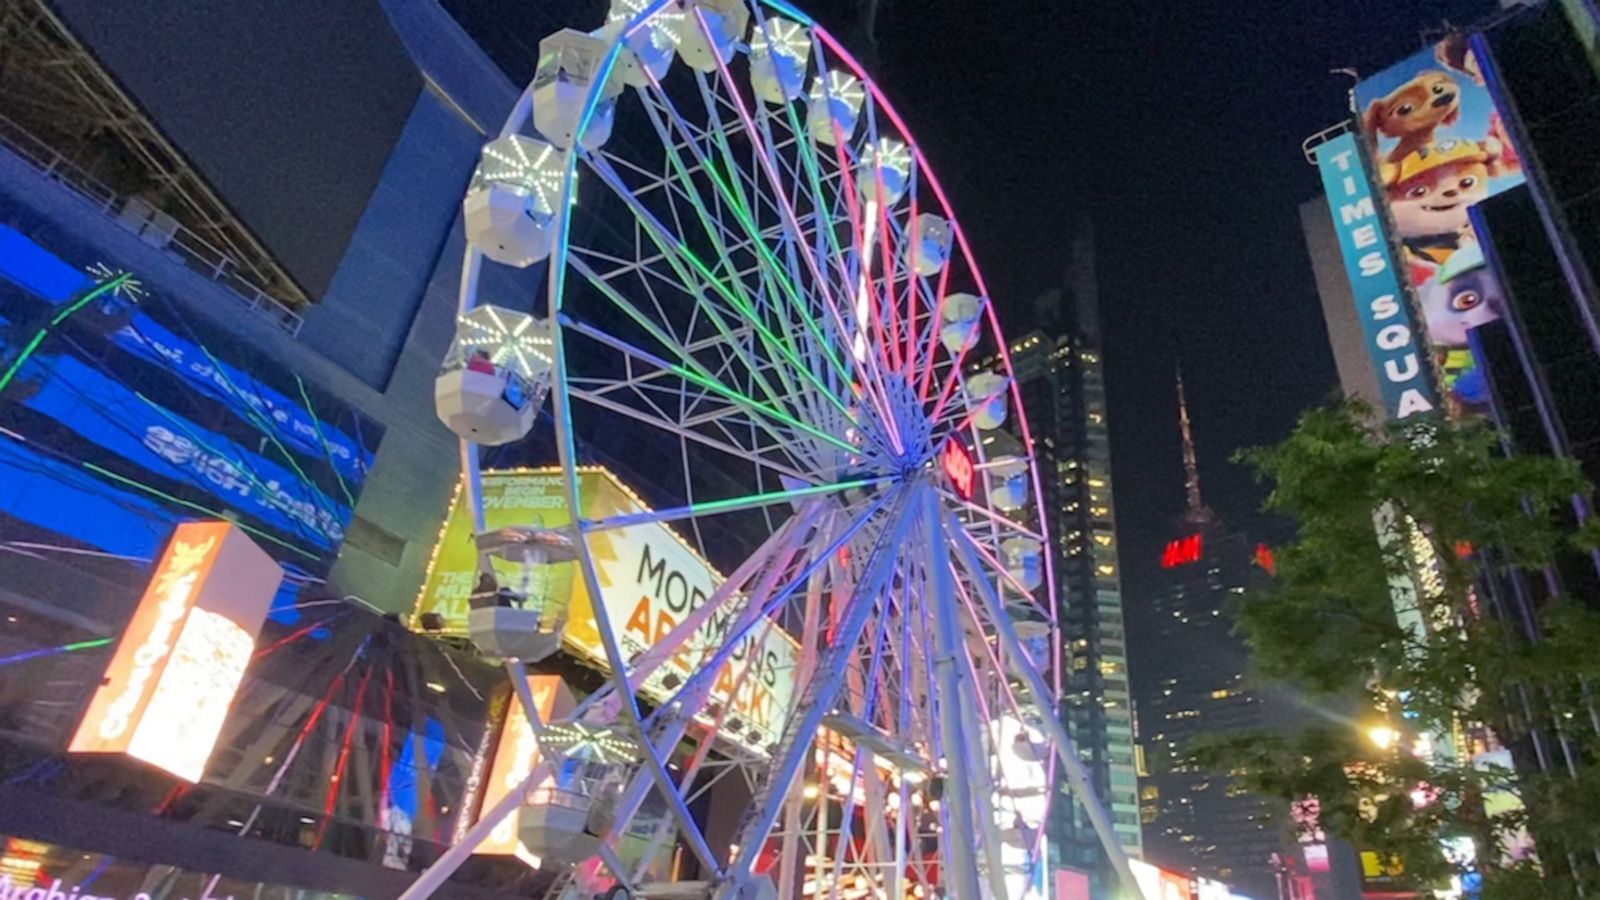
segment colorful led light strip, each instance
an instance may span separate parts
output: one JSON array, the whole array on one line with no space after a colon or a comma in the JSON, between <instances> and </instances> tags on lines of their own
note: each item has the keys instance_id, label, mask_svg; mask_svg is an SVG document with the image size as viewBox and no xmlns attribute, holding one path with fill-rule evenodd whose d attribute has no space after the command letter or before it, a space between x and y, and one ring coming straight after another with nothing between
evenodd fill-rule
<instances>
[{"instance_id":1,"label":"colorful led light strip","mask_svg":"<svg viewBox=\"0 0 1600 900\"><path fill-rule=\"evenodd\" d=\"M120 287L132 277L131 273L124 273L115 278L101 283L55 315L47 326L40 329L23 348L16 358L0 376L0 391L4 390L14 378L23 365L33 354L53 329L74 313L95 299Z\"/></svg>"},{"instance_id":2,"label":"colorful led light strip","mask_svg":"<svg viewBox=\"0 0 1600 900\"><path fill-rule=\"evenodd\" d=\"M36 658L55 655L104 646L113 642L116 638L108 637L71 643L55 647L38 649L0 658L0 666L8 665Z\"/></svg>"}]
</instances>

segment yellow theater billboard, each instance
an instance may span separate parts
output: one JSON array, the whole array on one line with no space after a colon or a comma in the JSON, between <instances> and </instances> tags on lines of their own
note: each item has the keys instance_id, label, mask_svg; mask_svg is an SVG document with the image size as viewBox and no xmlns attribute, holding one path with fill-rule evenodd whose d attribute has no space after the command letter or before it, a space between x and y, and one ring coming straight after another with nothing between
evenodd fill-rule
<instances>
[{"instance_id":1,"label":"yellow theater billboard","mask_svg":"<svg viewBox=\"0 0 1600 900\"><path fill-rule=\"evenodd\" d=\"M660 640L708 599L724 578L666 524L646 523L591 533L587 539L597 570L606 609L624 654L630 661ZM721 733L748 749L763 751L777 741L791 700L799 646L775 623L763 622L753 627L718 673L712 697L731 707ZM466 634L470 600L478 575L472 511L463 504L458 489L416 604L415 615L438 614L446 632ZM559 468L484 471L481 476L485 525L490 530L514 526L560 527L571 523ZM586 585L576 563L547 565L527 577L530 595L569 599L564 644L575 653L605 667L606 659ZM640 694L659 702L669 698L683 681L697 670L703 649L719 647L732 618L714 616L643 684ZM580 470L580 518L590 521L651 511L605 468L591 467ZM515 588L524 582L520 565L495 559L501 583Z\"/></svg>"},{"instance_id":2,"label":"yellow theater billboard","mask_svg":"<svg viewBox=\"0 0 1600 900\"><path fill-rule=\"evenodd\" d=\"M129 623L68 749L72 752L128 754L191 782L199 781L254 650L256 638L283 576L280 566L231 522L186 522L178 525Z\"/></svg>"}]
</instances>

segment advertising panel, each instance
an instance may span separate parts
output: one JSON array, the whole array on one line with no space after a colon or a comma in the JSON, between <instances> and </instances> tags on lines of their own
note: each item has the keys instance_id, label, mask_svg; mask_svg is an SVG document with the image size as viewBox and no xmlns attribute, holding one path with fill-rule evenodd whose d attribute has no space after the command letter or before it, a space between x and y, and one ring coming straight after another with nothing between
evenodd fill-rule
<instances>
[{"instance_id":1,"label":"advertising panel","mask_svg":"<svg viewBox=\"0 0 1600 900\"><path fill-rule=\"evenodd\" d=\"M111 336L114 344L140 358L163 365L201 392L223 402L226 408L252 425L279 438L299 452L323 457L345 478L363 482L374 458L371 450L332 423L321 419L302 382L299 389L305 402L297 402L259 381L252 373L219 360L206 347L181 338L142 313L134 313L131 322ZM360 416L351 417L359 425Z\"/></svg>"},{"instance_id":2,"label":"advertising panel","mask_svg":"<svg viewBox=\"0 0 1600 900\"><path fill-rule=\"evenodd\" d=\"M1371 184L1355 134L1346 132L1316 147L1316 157L1367 344L1387 413L1396 420L1437 408L1437 397L1423 358L1423 349L1382 220L1372 194Z\"/></svg>"},{"instance_id":3,"label":"advertising panel","mask_svg":"<svg viewBox=\"0 0 1600 900\"><path fill-rule=\"evenodd\" d=\"M1192 879L1179 873L1161 868L1139 859L1130 859L1129 864L1145 900L1191 900L1194 886Z\"/></svg>"},{"instance_id":4,"label":"advertising panel","mask_svg":"<svg viewBox=\"0 0 1600 900\"><path fill-rule=\"evenodd\" d=\"M255 647L255 641L282 578L282 569L231 522L186 522L177 526L69 747L72 752L128 754L191 782L199 781Z\"/></svg>"},{"instance_id":5,"label":"advertising panel","mask_svg":"<svg viewBox=\"0 0 1600 900\"><path fill-rule=\"evenodd\" d=\"M195 517L237 517L271 552L317 575L332 565L384 432L383 426L317 383L302 378L273 352L187 313L184 304L141 285L136 294L107 293L85 306L77 302L96 287L105 267L81 268L96 251L53 231L49 248L33 241L25 230L0 226L0 358L19 365L5 392L11 440L0 462L0 528L72 537L109 553L148 557L159 555L174 522ZM34 477L40 465L52 470L49 478ZM79 266L57 254L76 256Z\"/></svg>"},{"instance_id":6,"label":"advertising panel","mask_svg":"<svg viewBox=\"0 0 1600 900\"><path fill-rule=\"evenodd\" d=\"M1354 95L1362 128L1403 256L1407 278L1420 304L1435 362L1455 409L1470 409L1487 403L1487 387L1468 346L1467 330L1500 317L1504 295L1489 270L1468 216L1469 206L1524 182L1521 166L1464 33L1454 35L1357 84Z\"/></svg>"},{"instance_id":7,"label":"advertising panel","mask_svg":"<svg viewBox=\"0 0 1600 900\"><path fill-rule=\"evenodd\" d=\"M480 812L490 809L526 780L538 763L539 756L526 711L514 695L511 700L490 770L490 779L484 790ZM565 715L571 712L574 702L571 692L557 675L529 675L528 683L533 700L542 720L549 721L554 715ZM513 814L502 821L473 852L484 855L515 855L522 858L526 852L518 839L518 816Z\"/></svg>"},{"instance_id":8,"label":"advertising panel","mask_svg":"<svg viewBox=\"0 0 1600 900\"><path fill-rule=\"evenodd\" d=\"M631 660L671 632L675 626L710 597L723 578L669 527L654 522L590 533L587 544L597 566L606 610L624 655ZM732 706L721 733L748 748L764 752L780 737L784 716L792 699L798 644L770 621L752 628L719 673L711 696ZM438 614L447 632L466 632L470 597L478 576L472 512L460 502L459 490L439 541L415 609L417 615ZM569 524L563 479L558 469L484 471L482 481L486 528L530 525L553 527ZM604 667L606 658L583 577L575 564L546 565L527 575L515 564L494 560L503 584L518 585L527 576L530 594L569 598L564 641L574 652ZM718 645L732 618L716 615L642 685L641 694L661 702L669 698L676 686L695 671L702 650ZM580 517L591 520L650 511L604 468L587 468L580 473Z\"/></svg>"},{"instance_id":9,"label":"advertising panel","mask_svg":"<svg viewBox=\"0 0 1600 900\"><path fill-rule=\"evenodd\" d=\"M1092 900L1090 878L1087 873L1072 869L1064 868L1058 868L1055 872L1055 892L1053 900Z\"/></svg>"},{"instance_id":10,"label":"advertising panel","mask_svg":"<svg viewBox=\"0 0 1600 900\"><path fill-rule=\"evenodd\" d=\"M341 541L352 512L349 506L334 500L286 466L264 458L223 435L203 427L151 401L141 393L68 355L35 358L28 371L42 373L38 389L24 402L27 407L53 419L84 438L147 471L179 483L191 483L249 517L289 535L305 538L318 547L332 549Z\"/></svg>"}]
</instances>

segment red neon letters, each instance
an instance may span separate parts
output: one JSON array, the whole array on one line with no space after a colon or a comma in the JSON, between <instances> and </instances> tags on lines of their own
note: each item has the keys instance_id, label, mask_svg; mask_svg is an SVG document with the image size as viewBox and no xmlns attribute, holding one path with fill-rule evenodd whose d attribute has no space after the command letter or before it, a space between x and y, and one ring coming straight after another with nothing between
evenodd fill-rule
<instances>
[{"instance_id":1,"label":"red neon letters","mask_svg":"<svg viewBox=\"0 0 1600 900\"><path fill-rule=\"evenodd\" d=\"M1200 561L1203 550L1202 534L1195 534L1172 541L1167 545L1162 557L1161 564L1165 570Z\"/></svg>"}]
</instances>

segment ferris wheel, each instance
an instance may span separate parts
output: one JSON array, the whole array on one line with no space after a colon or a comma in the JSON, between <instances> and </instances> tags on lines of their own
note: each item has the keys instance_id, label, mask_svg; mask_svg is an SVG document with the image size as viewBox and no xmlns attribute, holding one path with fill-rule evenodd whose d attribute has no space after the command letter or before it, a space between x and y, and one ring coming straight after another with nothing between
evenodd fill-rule
<instances>
[{"instance_id":1,"label":"ferris wheel","mask_svg":"<svg viewBox=\"0 0 1600 900\"><path fill-rule=\"evenodd\" d=\"M1018 898L1040 896L1046 879L1044 827L1054 778L1063 777L1129 889L1137 891L1106 814L1056 713L1060 649L1039 479L1004 339L967 241L927 161L879 89L832 35L781 0L613 0L607 23L592 32L562 30L542 40L536 76L483 156L463 205L468 236L458 329L435 389L441 418L460 436L465 500L474 518L481 571L471 610L471 637L486 654L508 660L539 760L405 895L425 897L493 830L516 818L520 847L577 892L607 889L648 897ZM486 508L479 447L543 438L550 414L564 511L537 521L503 521ZM619 548L648 533L677 543L638 564L670 593L673 559L721 575L637 640L605 598L633 564ZM606 685L562 713L542 712L521 674L583 631L594 636ZM597 502L593 460L620 459L652 476L651 504L624 492ZM486 266L545 267L545 289L531 297L488 296L479 283ZM691 806L720 777L740 777L748 801L731 829Z\"/></svg>"}]
</instances>

